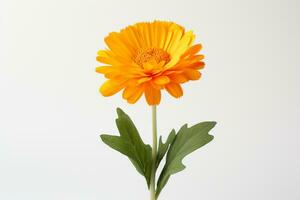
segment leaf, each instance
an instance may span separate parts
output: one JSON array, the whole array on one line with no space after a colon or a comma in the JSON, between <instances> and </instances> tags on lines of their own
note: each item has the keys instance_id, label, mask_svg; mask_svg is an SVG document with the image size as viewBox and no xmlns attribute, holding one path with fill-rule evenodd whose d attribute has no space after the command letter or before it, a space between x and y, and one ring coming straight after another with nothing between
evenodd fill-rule
<instances>
[{"instance_id":1,"label":"leaf","mask_svg":"<svg viewBox=\"0 0 300 200\"><path fill-rule=\"evenodd\" d=\"M152 156L151 158L152 149L150 145L146 145L142 140L134 124L128 115L119 108L117 108L118 119L117 117L116 122L120 135L121 136L117 136L109 135L104 134L100 136L103 142L112 148L127 156L130 160L139 173L145 177L148 186L149 188L150 182L152 162Z\"/></svg>"},{"instance_id":2,"label":"leaf","mask_svg":"<svg viewBox=\"0 0 300 200\"><path fill-rule=\"evenodd\" d=\"M160 136L159 143L158 151L157 155L156 166L157 169L161 161L165 155L170 145L174 140L176 136L176 133L174 129L173 129L169 135L165 144L164 142L163 144L162 140L162 136Z\"/></svg>"},{"instance_id":3,"label":"leaf","mask_svg":"<svg viewBox=\"0 0 300 200\"><path fill-rule=\"evenodd\" d=\"M175 138L170 146L167 156L165 165L159 177L157 184L156 197L158 197L160 193L168 181L171 175L179 172L185 169L185 167L181 161L189 154L203 146L208 143L213 139L213 136L207 133L216 125L216 122L203 122L193 126L189 128L185 125L181 127Z\"/></svg>"}]
</instances>

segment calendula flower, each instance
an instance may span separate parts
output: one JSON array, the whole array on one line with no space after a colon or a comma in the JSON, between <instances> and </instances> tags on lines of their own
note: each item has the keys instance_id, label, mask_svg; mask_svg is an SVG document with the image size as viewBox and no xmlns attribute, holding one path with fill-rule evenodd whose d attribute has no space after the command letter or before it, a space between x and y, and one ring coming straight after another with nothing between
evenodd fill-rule
<instances>
[{"instance_id":1,"label":"calendula flower","mask_svg":"<svg viewBox=\"0 0 300 200\"><path fill-rule=\"evenodd\" d=\"M181 84L191 80L198 80L201 76L199 70L204 67L204 62L200 61L205 57L198 54L202 47L201 44L192 45L195 37L192 31L187 31L181 26L173 22L156 21L148 23L137 23L127 27L119 32L112 32L104 39L109 49L98 51L97 61L106 64L105 66L100 66L96 68L96 72L104 74L107 79L98 91L104 96L111 96L123 89L122 97L129 103L134 103L144 94L148 105L159 105L161 98L161 90L165 90L174 97L179 99L183 94Z\"/></svg>"}]
</instances>

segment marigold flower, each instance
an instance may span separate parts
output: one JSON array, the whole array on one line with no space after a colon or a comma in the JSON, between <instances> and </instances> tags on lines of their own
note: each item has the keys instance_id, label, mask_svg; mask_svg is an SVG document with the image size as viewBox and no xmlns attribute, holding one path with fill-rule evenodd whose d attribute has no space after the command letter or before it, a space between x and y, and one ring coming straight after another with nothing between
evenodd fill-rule
<instances>
[{"instance_id":1,"label":"marigold flower","mask_svg":"<svg viewBox=\"0 0 300 200\"><path fill-rule=\"evenodd\" d=\"M97 61L106 64L106 66L100 66L96 68L96 72L104 74L107 79L99 89L100 93L104 96L111 96L123 89L123 97L129 103L135 103L144 93L148 105L159 105L161 98L161 90L166 89L173 97L178 98L184 94L180 84L184 83L190 80L198 80L201 76L199 70L203 68L205 64L202 60L205 56L197 54L202 48L201 44L192 45L195 37L192 31L187 31L181 26L173 22L156 21L150 22L137 23L127 27L119 32L112 32L104 39L109 49L98 51Z\"/></svg>"}]
</instances>

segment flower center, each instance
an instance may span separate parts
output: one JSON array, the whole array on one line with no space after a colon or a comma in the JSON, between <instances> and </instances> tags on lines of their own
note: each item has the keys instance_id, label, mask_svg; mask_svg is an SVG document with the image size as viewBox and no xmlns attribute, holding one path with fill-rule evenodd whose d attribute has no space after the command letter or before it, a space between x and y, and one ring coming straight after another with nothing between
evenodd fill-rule
<instances>
[{"instance_id":1,"label":"flower center","mask_svg":"<svg viewBox=\"0 0 300 200\"><path fill-rule=\"evenodd\" d=\"M148 48L142 48L138 50L135 58L134 59L135 62L141 66L143 66L144 63L151 62L155 61L157 64L161 62L161 61L165 61L163 62L166 63L170 61L170 55L166 52L164 50L157 48L152 47Z\"/></svg>"}]
</instances>

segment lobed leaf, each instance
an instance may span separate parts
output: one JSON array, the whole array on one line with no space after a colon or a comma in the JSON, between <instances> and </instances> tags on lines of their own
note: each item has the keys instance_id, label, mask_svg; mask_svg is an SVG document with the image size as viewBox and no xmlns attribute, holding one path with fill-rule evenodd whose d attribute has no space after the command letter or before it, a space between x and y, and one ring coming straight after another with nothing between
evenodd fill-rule
<instances>
[{"instance_id":1,"label":"lobed leaf","mask_svg":"<svg viewBox=\"0 0 300 200\"><path fill-rule=\"evenodd\" d=\"M174 129L173 129L169 135L166 141L166 143L163 143L162 140L162 136L160 136L159 140L159 144L158 148L156 164L156 167L157 169L161 161L164 157L166 153L169 148L169 147L173 142L176 136L176 133Z\"/></svg>"},{"instance_id":2,"label":"lobed leaf","mask_svg":"<svg viewBox=\"0 0 300 200\"><path fill-rule=\"evenodd\" d=\"M213 136L207 133L216 125L216 122L203 122L193 126L189 128L185 125L181 127L174 139L173 138L168 151L165 164L163 169L159 177L157 184L156 197L158 197L163 188L164 188L170 177L172 175L181 171L185 169L185 167L181 161L189 154L203 146L208 143L213 139ZM164 145L164 149L166 148Z\"/></svg>"},{"instance_id":3,"label":"lobed leaf","mask_svg":"<svg viewBox=\"0 0 300 200\"><path fill-rule=\"evenodd\" d=\"M149 188L150 182L152 162L152 156L151 158L152 149L150 145L146 145L142 140L134 124L128 115L123 111L119 108L117 108L118 119L117 117L116 122L120 135L121 136L117 136L109 135L104 134L100 136L103 142L112 148L127 156L130 160L139 173L145 177L148 186Z\"/></svg>"}]
</instances>

